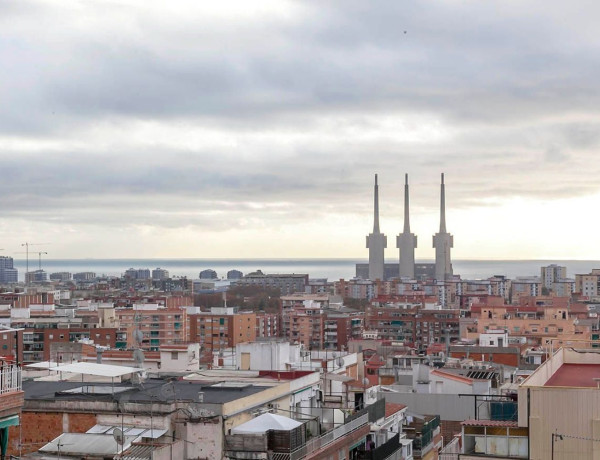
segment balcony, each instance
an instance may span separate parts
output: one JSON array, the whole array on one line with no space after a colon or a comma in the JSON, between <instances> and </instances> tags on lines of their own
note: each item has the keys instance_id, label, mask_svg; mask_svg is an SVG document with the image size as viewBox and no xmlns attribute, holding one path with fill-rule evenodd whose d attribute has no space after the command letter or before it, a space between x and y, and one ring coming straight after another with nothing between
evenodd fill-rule
<instances>
[{"instance_id":1,"label":"balcony","mask_svg":"<svg viewBox=\"0 0 600 460\"><path fill-rule=\"evenodd\" d=\"M0 395L3 395L7 393L22 391L21 369L20 366L14 365L0 367Z\"/></svg>"},{"instance_id":2,"label":"balcony","mask_svg":"<svg viewBox=\"0 0 600 460\"><path fill-rule=\"evenodd\" d=\"M528 429L525 427L518 427L518 423L509 421L503 422L493 422L482 420L467 420L462 422L463 428L463 452L467 454L487 456L485 455L518 458L528 458Z\"/></svg>"},{"instance_id":3,"label":"balcony","mask_svg":"<svg viewBox=\"0 0 600 460\"><path fill-rule=\"evenodd\" d=\"M439 441L441 441L440 432L440 416L427 416L423 419L418 419L412 424L405 428L408 438L413 440L413 453L415 457L423 457L434 448L434 445Z\"/></svg>"},{"instance_id":4,"label":"balcony","mask_svg":"<svg viewBox=\"0 0 600 460\"><path fill-rule=\"evenodd\" d=\"M383 444L382 444L373 450L360 452L358 458L360 460L404 460L410 458L412 459L412 447L410 442L405 439L401 439L399 434L397 434Z\"/></svg>"},{"instance_id":5,"label":"balcony","mask_svg":"<svg viewBox=\"0 0 600 460\"><path fill-rule=\"evenodd\" d=\"M280 460L297 460L316 453L341 438L364 426L368 425L369 421L369 415L366 413L359 417L345 424L340 426L329 432L319 437L308 441L305 445L290 453L290 456L286 459L281 458Z\"/></svg>"}]
</instances>

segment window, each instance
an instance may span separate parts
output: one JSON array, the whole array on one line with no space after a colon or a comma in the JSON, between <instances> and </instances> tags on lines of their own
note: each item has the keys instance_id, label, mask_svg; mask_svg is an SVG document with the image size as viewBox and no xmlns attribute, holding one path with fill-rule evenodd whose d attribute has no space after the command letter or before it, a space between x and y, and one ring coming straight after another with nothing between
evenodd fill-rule
<instances>
[{"instance_id":1,"label":"window","mask_svg":"<svg viewBox=\"0 0 600 460\"><path fill-rule=\"evenodd\" d=\"M171 359L174 360L178 360L178 354L179 356L178 352L171 352Z\"/></svg>"}]
</instances>

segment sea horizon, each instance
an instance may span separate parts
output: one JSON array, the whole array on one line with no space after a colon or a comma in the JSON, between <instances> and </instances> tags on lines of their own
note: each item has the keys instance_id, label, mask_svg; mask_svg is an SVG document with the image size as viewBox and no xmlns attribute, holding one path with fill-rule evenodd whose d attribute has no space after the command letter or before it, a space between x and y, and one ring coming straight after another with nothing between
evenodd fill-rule
<instances>
[{"instance_id":1,"label":"sea horizon","mask_svg":"<svg viewBox=\"0 0 600 460\"><path fill-rule=\"evenodd\" d=\"M234 269L239 270L246 274L260 269L265 273L306 273L312 278L326 278L330 280L349 279L355 276L355 263L366 263L369 259L351 258L84 258L64 259L42 259L41 267L49 274L62 271L74 273L86 271L94 272L98 275L119 276L130 268L146 268L150 269L161 268L169 270L171 276L186 276L193 279L198 278L200 270L214 269L220 278L225 278L227 271ZM457 259L453 261L453 271L464 279L482 279L497 275L502 275L512 279L518 276L539 276L541 267L554 263L567 267L567 277L573 277L577 273L588 273L594 268L600 268L600 261L594 260L532 259ZM26 268L26 259L14 259L15 266L19 271L19 279L23 279ZM32 257L29 261L29 271L39 269L39 259ZM417 259L416 263L433 263L434 259ZM397 263L399 259L388 259L385 263Z\"/></svg>"}]
</instances>

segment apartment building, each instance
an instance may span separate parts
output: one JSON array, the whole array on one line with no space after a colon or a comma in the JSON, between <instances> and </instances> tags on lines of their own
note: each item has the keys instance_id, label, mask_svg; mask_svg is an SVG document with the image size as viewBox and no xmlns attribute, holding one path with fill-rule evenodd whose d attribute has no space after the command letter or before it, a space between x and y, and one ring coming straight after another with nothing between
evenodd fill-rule
<instances>
[{"instance_id":1,"label":"apartment building","mask_svg":"<svg viewBox=\"0 0 600 460\"><path fill-rule=\"evenodd\" d=\"M334 283L334 290L335 294L344 298L361 299L365 299L370 300L378 296L377 283L367 279L354 278L349 280L340 279Z\"/></svg>"},{"instance_id":2,"label":"apartment building","mask_svg":"<svg viewBox=\"0 0 600 460\"><path fill-rule=\"evenodd\" d=\"M142 334L141 348L150 351L158 351L160 346L170 344L182 343L188 341L188 321L186 309L180 307L168 308L161 307L159 304L135 304L130 308L116 308L115 314L120 325L120 330L139 330Z\"/></svg>"},{"instance_id":3,"label":"apartment building","mask_svg":"<svg viewBox=\"0 0 600 460\"><path fill-rule=\"evenodd\" d=\"M344 308L339 310L324 310L324 348L329 348L339 350L347 350L349 340L362 337L364 326L364 313L359 311L353 310L348 308Z\"/></svg>"},{"instance_id":4,"label":"apartment building","mask_svg":"<svg viewBox=\"0 0 600 460\"><path fill-rule=\"evenodd\" d=\"M53 304L55 300L54 290L50 292L29 293L21 292L16 292L0 293L0 304L5 305L9 305L13 308L27 308L33 304Z\"/></svg>"},{"instance_id":5,"label":"apartment building","mask_svg":"<svg viewBox=\"0 0 600 460\"><path fill-rule=\"evenodd\" d=\"M308 274L264 274L260 270L246 275L235 281L236 284L242 286L258 286L264 289L278 289L282 295L288 295L297 292L304 293L306 287L309 283L309 278Z\"/></svg>"},{"instance_id":6,"label":"apartment building","mask_svg":"<svg viewBox=\"0 0 600 460\"><path fill-rule=\"evenodd\" d=\"M317 433L317 424L309 411L318 394L319 372L297 372L202 371L202 375L195 373L180 380L146 379L143 386L130 384L132 368L125 368L117 380L128 380L121 382L90 382L87 373L91 363L81 363L71 367L83 374L80 381L26 381L21 438L23 454L38 451L44 456L67 458L112 458L116 455L120 458L188 459L224 459L230 446L228 437L235 427L254 419L260 414L271 412L294 417L311 427L313 433ZM116 443L113 432L117 427L125 432L121 443ZM106 366L95 363L93 371L103 373ZM16 455L20 451L12 449L7 453ZM99 398L98 394L111 395ZM348 442L355 439L350 435Z\"/></svg>"},{"instance_id":7,"label":"apartment building","mask_svg":"<svg viewBox=\"0 0 600 460\"><path fill-rule=\"evenodd\" d=\"M416 307L412 308L399 308L395 306L384 306L378 307L370 306L366 308L365 325L365 331L374 331L379 339L406 343L421 347L425 347L432 343L454 342L460 340L460 311L453 309L433 309Z\"/></svg>"},{"instance_id":8,"label":"apartment building","mask_svg":"<svg viewBox=\"0 0 600 460\"><path fill-rule=\"evenodd\" d=\"M534 460L572 460L596 460L600 454L598 443L600 436L600 393L598 389L598 376L600 376L600 355L597 350L589 350L585 343L580 343L581 348L561 348L556 352L519 386L518 395L518 427L529 431L529 459Z\"/></svg>"},{"instance_id":9,"label":"apartment building","mask_svg":"<svg viewBox=\"0 0 600 460\"><path fill-rule=\"evenodd\" d=\"M12 257L0 256L0 283L18 283L18 270L14 266L14 261Z\"/></svg>"},{"instance_id":10,"label":"apartment building","mask_svg":"<svg viewBox=\"0 0 600 460\"><path fill-rule=\"evenodd\" d=\"M64 282L71 281L72 279L72 274L69 272L54 272L49 275L49 279L52 281Z\"/></svg>"},{"instance_id":11,"label":"apartment building","mask_svg":"<svg viewBox=\"0 0 600 460\"><path fill-rule=\"evenodd\" d=\"M284 328L285 326L284 335L293 343L303 344L306 349L323 349L325 341L324 331L325 321L322 308L318 304L310 303L307 305L296 305L285 313Z\"/></svg>"},{"instance_id":12,"label":"apartment building","mask_svg":"<svg viewBox=\"0 0 600 460\"><path fill-rule=\"evenodd\" d=\"M568 306L559 303L555 306L526 304L517 306L505 306L475 305L471 307L471 314L470 323L466 328L463 337L467 339L477 340L480 335L492 330L503 330L508 331L510 337L525 337L527 344L544 346L550 339L558 339L562 341L579 340L590 340L592 331L592 323L583 321L576 317L572 317Z\"/></svg>"},{"instance_id":13,"label":"apartment building","mask_svg":"<svg viewBox=\"0 0 600 460\"><path fill-rule=\"evenodd\" d=\"M19 428L21 421L22 407L24 403L24 394L22 390L21 365L19 361L12 360L4 358L0 360L0 457L4 459L9 452L9 447L15 447L20 443ZM14 335L17 331L14 329L8 329L3 333Z\"/></svg>"},{"instance_id":14,"label":"apartment building","mask_svg":"<svg viewBox=\"0 0 600 460\"><path fill-rule=\"evenodd\" d=\"M265 338L272 338L279 337L282 332L282 322L280 314L275 313L258 312L256 315L256 339Z\"/></svg>"},{"instance_id":15,"label":"apartment building","mask_svg":"<svg viewBox=\"0 0 600 460\"><path fill-rule=\"evenodd\" d=\"M593 269L591 273L587 274L575 274L575 292L580 294L585 297L592 299L593 298L600 297L600 269Z\"/></svg>"},{"instance_id":16,"label":"apartment building","mask_svg":"<svg viewBox=\"0 0 600 460\"><path fill-rule=\"evenodd\" d=\"M542 282L541 278L537 277L518 277L514 280L512 280L511 287L511 302L518 305L520 297L533 297L537 296L542 295Z\"/></svg>"},{"instance_id":17,"label":"apartment building","mask_svg":"<svg viewBox=\"0 0 600 460\"><path fill-rule=\"evenodd\" d=\"M251 311L241 311L236 307L213 307L210 312L203 312L189 315L190 330L189 341L200 343L206 352L211 352L234 347L239 343L251 341L255 341L257 336L257 314Z\"/></svg>"},{"instance_id":18,"label":"apartment building","mask_svg":"<svg viewBox=\"0 0 600 460\"><path fill-rule=\"evenodd\" d=\"M541 273L542 287L547 289L548 291L552 290L553 284L558 280L567 278L567 270L565 266L560 266L556 264L552 264L550 265L541 267Z\"/></svg>"}]
</instances>

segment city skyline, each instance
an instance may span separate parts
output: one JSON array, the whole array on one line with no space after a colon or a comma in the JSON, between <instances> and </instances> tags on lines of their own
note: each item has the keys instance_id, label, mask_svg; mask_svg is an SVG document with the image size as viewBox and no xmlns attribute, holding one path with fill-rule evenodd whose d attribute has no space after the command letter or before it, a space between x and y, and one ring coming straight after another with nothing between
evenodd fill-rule
<instances>
[{"instance_id":1,"label":"city skyline","mask_svg":"<svg viewBox=\"0 0 600 460\"><path fill-rule=\"evenodd\" d=\"M251 5L236 0L207 5L182 1L165 8L160 2L64 2L3 2L0 6L0 54L8 71L0 75L0 171L4 190L0 202L0 254L20 258L21 244L49 242L47 258L346 258L367 259L363 236L372 228L372 177L379 174L381 232L393 238L402 231L404 174L410 174L411 232L417 236L416 260L435 258L429 241L439 226L439 173L446 173L446 221L455 238L452 259L600 260L600 245L592 224L600 195L596 151L600 142L597 84L595 4L534 1L508 7L502 2L453 4L436 1L404 6L386 1L313 4L280 0ZM398 250L390 243L384 255L393 261Z\"/></svg>"}]
</instances>

